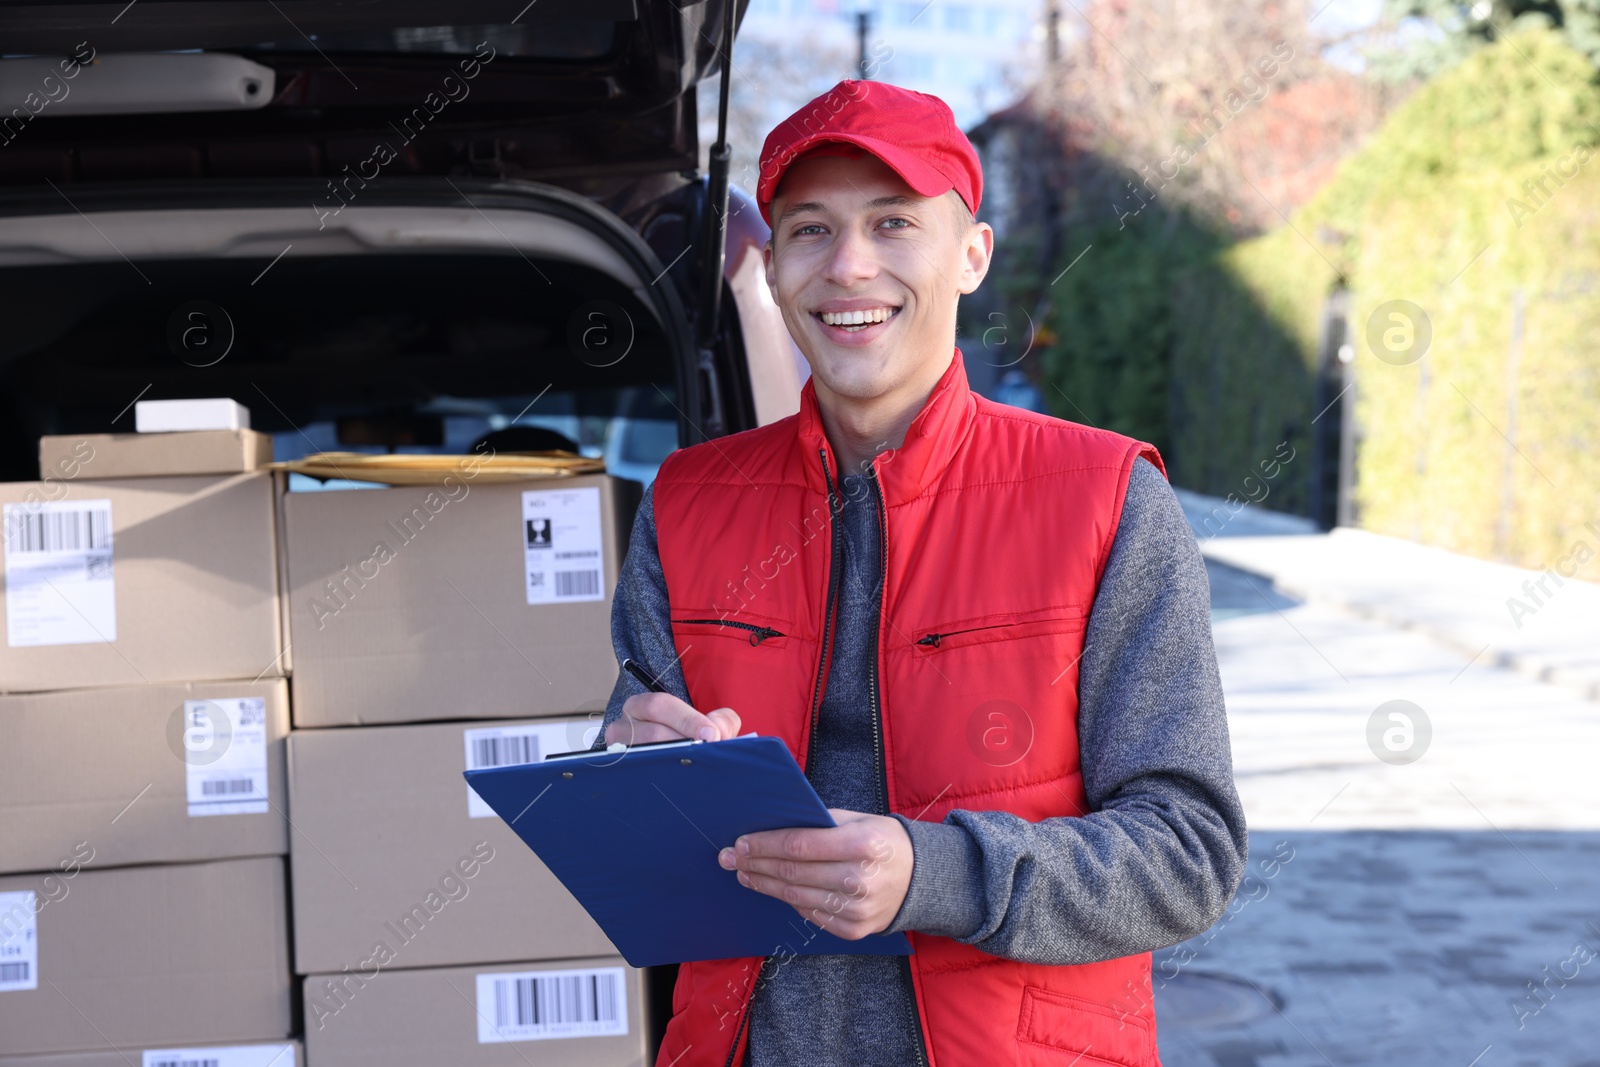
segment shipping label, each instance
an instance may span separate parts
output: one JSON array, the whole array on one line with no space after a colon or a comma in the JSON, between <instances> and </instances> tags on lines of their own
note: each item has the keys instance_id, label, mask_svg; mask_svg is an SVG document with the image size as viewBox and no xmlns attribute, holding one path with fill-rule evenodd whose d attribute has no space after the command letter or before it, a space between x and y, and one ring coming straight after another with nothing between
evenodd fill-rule
<instances>
[{"instance_id":1,"label":"shipping label","mask_svg":"<svg viewBox=\"0 0 1600 1067\"><path fill-rule=\"evenodd\" d=\"M111 505L110 499L5 504L3 508L7 638L10 648L115 642L116 635Z\"/></svg>"},{"instance_id":2,"label":"shipping label","mask_svg":"<svg viewBox=\"0 0 1600 1067\"><path fill-rule=\"evenodd\" d=\"M184 743L188 816L263 814L269 811L265 699L257 697L185 701L184 710Z\"/></svg>"},{"instance_id":3,"label":"shipping label","mask_svg":"<svg viewBox=\"0 0 1600 1067\"><path fill-rule=\"evenodd\" d=\"M605 600L605 583L600 488L592 486L569 489L526 491L522 494L527 603L531 605Z\"/></svg>"},{"instance_id":4,"label":"shipping label","mask_svg":"<svg viewBox=\"0 0 1600 1067\"><path fill-rule=\"evenodd\" d=\"M615 1036L629 1033L624 967L606 967L585 969L476 974L478 1040L480 1044L576 1037Z\"/></svg>"},{"instance_id":5,"label":"shipping label","mask_svg":"<svg viewBox=\"0 0 1600 1067\"><path fill-rule=\"evenodd\" d=\"M0 993L38 989L37 899L33 890L15 892L0 892Z\"/></svg>"},{"instance_id":6,"label":"shipping label","mask_svg":"<svg viewBox=\"0 0 1600 1067\"><path fill-rule=\"evenodd\" d=\"M588 745L573 740L571 727L566 721L469 729L464 731L465 769L471 770L538 763L548 754L575 750ZM496 813L468 786L468 813L471 818L493 817ZM584 734L591 742L599 729L595 723Z\"/></svg>"},{"instance_id":7,"label":"shipping label","mask_svg":"<svg viewBox=\"0 0 1600 1067\"><path fill-rule=\"evenodd\" d=\"M295 1047L291 1044L273 1043L220 1047L150 1050L144 1051L141 1067L295 1067Z\"/></svg>"}]
</instances>

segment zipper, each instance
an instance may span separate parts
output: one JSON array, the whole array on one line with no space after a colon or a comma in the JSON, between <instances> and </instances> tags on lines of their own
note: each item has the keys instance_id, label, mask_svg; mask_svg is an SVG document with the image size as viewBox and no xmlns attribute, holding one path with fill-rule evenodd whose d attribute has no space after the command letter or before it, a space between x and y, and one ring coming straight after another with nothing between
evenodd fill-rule
<instances>
[{"instance_id":1,"label":"zipper","mask_svg":"<svg viewBox=\"0 0 1600 1067\"><path fill-rule=\"evenodd\" d=\"M887 557L887 539L886 522L874 467L872 467L871 483L880 532L880 576L879 589L880 599L879 610L874 619L872 646L873 651L872 666L869 676L869 706L872 715L874 752L879 769L878 784L880 813L888 814L886 755L881 736L881 715L878 696L878 646L886 587Z\"/></svg>"},{"instance_id":2,"label":"zipper","mask_svg":"<svg viewBox=\"0 0 1600 1067\"><path fill-rule=\"evenodd\" d=\"M934 647L939 647L942 638L981 630L1006 627L1016 623L1002 623L968 628L940 633L930 633L914 642L918 645L930 645Z\"/></svg>"},{"instance_id":3,"label":"zipper","mask_svg":"<svg viewBox=\"0 0 1600 1067\"><path fill-rule=\"evenodd\" d=\"M826 486L831 519L829 575L818 669L810 715L809 743L804 771L808 774L816 743L820 704L831 648L832 624L837 592L840 568L836 565L840 553L841 531L838 511L834 507L834 486L825 448L819 446L818 451ZM734 1058L753 1007L754 987L747 1001L724 1067L733 1067ZM772 957L764 957L755 982L758 987L761 975ZM919 1020L919 1051L921 1041ZM874 665L874 689L876 669Z\"/></svg>"},{"instance_id":4,"label":"zipper","mask_svg":"<svg viewBox=\"0 0 1600 1067\"><path fill-rule=\"evenodd\" d=\"M837 566L842 536L838 509L834 508L834 486L825 448L819 447L818 451L823 470L831 518L829 576L818 670L810 716L810 727L805 772L809 775L809 768L816 746L820 704L831 651L831 639L840 568Z\"/></svg>"},{"instance_id":5,"label":"zipper","mask_svg":"<svg viewBox=\"0 0 1600 1067\"><path fill-rule=\"evenodd\" d=\"M881 731L882 719L878 687L878 647L886 593L888 562L887 526L881 493L874 464L869 470L880 534L879 586L880 604L874 620L872 647L872 667L869 676L870 709L872 714L875 752L878 758L880 811L888 814L886 753L882 741ZM917 1032L916 1065L923 1067L927 1062L921 1015L917 1005L914 979L909 955L900 957L911 997L912 1013Z\"/></svg>"},{"instance_id":6,"label":"zipper","mask_svg":"<svg viewBox=\"0 0 1600 1067\"><path fill-rule=\"evenodd\" d=\"M690 619L677 621L683 624L712 624L740 628L750 631L750 643L754 646L771 637L782 637L787 635L771 627L723 619Z\"/></svg>"},{"instance_id":7,"label":"zipper","mask_svg":"<svg viewBox=\"0 0 1600 1067\"><path fill-rule=\"evenodd\" d=\"M741 1018L739 1026L735 1033L725 1067L732 1067L735 1054L749 1019L755 993L755 989L759 987L759 983L769 957L765 957L758 969L758 974Z\"/></svg>"}]
</instances>

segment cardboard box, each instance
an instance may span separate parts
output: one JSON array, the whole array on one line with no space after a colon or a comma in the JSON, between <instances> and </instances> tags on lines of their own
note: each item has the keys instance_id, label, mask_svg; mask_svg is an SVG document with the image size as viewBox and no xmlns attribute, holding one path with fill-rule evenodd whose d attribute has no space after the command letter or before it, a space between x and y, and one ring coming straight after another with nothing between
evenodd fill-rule
<instances>
[{"instance_id":1,"label":"cardboard box","mask_svg":"<svg viewBox=\"0 0 1600 1067\"><path fill-rule=\"evenodd\" d=\"M227 476L0 484L4 526L3 591L6 643L0 650L0 693L273 676L282 674L272 476L258 473Z\"/></svg>"},{"instance_id":2,"label":"cardboard box","mask_svg":"<svg viewBox=\"0 0 1600 1067\"><path fill-rule=\"evenodd\" d=\"M126 687L0 696L0 863L0 873L53 870L71 858L90 868L287 853L285 747L289 717L287 683L281 678L257 681Z\"/></svg>"},{"instance_id":3,"label":"cardboard box","mask_svg":"<svg viewBox=\"0 0 1600 1067\"><path fill-rule=\"evenodd\" d=\"M223 1046L142 1048L124 1047L119 1050L108 1047L101 1050L22 1056L0 1056L0 1067L303 1067L305 1061L302 1045L297 1041L233 1044Z\"/></svg>"},{"instance_id":4,"label":"cardboard box","mask_svg":"<svg viewBox=\"0 0 1600 1067\"><path fill-rule=\"evenodd\" d=\"M535 761L550 753L580 749L600 719L412 725L292 732L289 742L289 799L296 832L291 835L296 973L366 969L383 945L398 968L615 954L616 947L534 853L480 800L475 805L462 775L471 752L474 766Z\"/></svg>"},{"instance_id":5,"label":"cardboard box","mask_svg":"<svg viewBox=\"0 0 1600 1067\"><path fill-rule=\"evenodd\" d=\"M285 1039L291 1035L291 982L288 957L286 894L283 859L272 857L189 865L170 865L0 878L0 1030L7 1054L103 1049L107 1047L195 1045Z\"/></svg>"},{"instance_id":6,"label":"cardboard box","mask_svg":"<svg viewBox=\"0 0 1600 1067\"><path fill-rule=\"evenodd\" d=\"M560 715L605 707L618 673L610 637L611 597L641 487L639 483L600 475L488 485L452 475L444 486L286 494L281 503L287 552L294 726L298 727Z\"/></svg>"},{"instance_id":7,"label":"cardboard box","mask_svg":"<svg viewBox=\"0 0 1600 1067\"><path fill-rule=\"evenodd\" d=\"M152 433L249 429L250 425L249 409L228 397L197 399L141 400L135 403L135 425L137 433Z\"/></svg>"},{"instance_id":8,"label":"cardboard box","mask_svg":"<svg viewBox=\"0 0 1600 1067\"><path fill-rule=\"evenodd\" d=\"M136 477L242 473L254 471L273 460L272 436L247 429L174 433L97 434L42 436L39 447L41 477L74 479L84 472L97 479Z\"/></svg>"},{"instance_id":9,"label":"cardboard box","mask_svg":"<svg viewBox=\"0 0 1600 1067\"><path fill-rule=\"evenodd\" d=\"M309 1067L526 1067L648 1067L650 1022L643 971L629 967L619 956L537 963L420 970L367 970L368 977L351 973L309 976L304 984L305 1043ZM526 1021L533 995L540 995L541 1012L555 1012L556 1021L537 1026ZM556 1002L553 983L566 982L563 1000Z\"/></svg>"}]
</instances>

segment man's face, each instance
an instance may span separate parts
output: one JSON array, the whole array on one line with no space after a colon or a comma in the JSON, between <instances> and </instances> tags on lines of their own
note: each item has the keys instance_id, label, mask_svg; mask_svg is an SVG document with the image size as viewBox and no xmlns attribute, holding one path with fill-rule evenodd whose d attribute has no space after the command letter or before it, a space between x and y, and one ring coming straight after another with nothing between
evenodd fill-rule
<instances>
[{"instance_id":1,"label":"man's face","mask_svg":"<svg viewBox=\"0 0 1600 1067\"><path fill-rule=\"evenodd\" d=\"M765 250L767 280L790 332L810 364L818 389L859 400L873 400L902 388L931 387L918 372L928 366L942 370L953 346L958 296L974 291L988 268L993 233L985 223L965 224L955 192L931 198L918 195L893 170L869 153L857 158L822 156L799 160L788 169L772 206L773 236Z\"/></svg>"}]
</instances>

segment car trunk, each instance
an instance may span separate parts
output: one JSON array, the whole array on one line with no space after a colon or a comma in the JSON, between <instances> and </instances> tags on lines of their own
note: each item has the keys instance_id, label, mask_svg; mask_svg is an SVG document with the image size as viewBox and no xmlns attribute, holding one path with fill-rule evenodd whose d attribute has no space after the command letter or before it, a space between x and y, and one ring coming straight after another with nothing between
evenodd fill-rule
<instances>
[{"instance_id":1,"label":"car trunk","mask_svg":"<svg viewBox=\"0 0 1600 1067\"><path fill-rule=\"evenodd\" d=\"M743 341L734 311L706 314L706 187L697 174L696 86L714 64L724 20L743 11L736 1L544 0L524 6L463 0L448 7L408 0L122 0L116 3L17 3L0 6L0 84L27 104L0 124L0 253L12 335L0 343L0 404L10 409L0 476L27 476L34 433L103 428L140 389L148 396L235 395L273 430L324 423L336 411L426 422L464 397L538 400L529 420L553 403L573 407L570 419L609 417L610 407L678 421L682 444L754 424ZM172 315L199 302L230 318L236 346L216 365L197 369L166 337ZM210 63L248 67L257 100L209 101L189 72ZM585 364L580 340L624 327L634 336L627 356L611 367ZM693 335L699 316L722 323L711 340ZM420 424L393 441L438 437ZM298 431L294 440L341 443Z\"/></svg>"},{"instance_id":2,"label":"car trunk","mask_svg":"<svg viewBox=\"0 0 1600 1067\"><path fill-rule=\"evenodd\" d=\"M686 376L694 365L684 312L674 287L657 283L665 268L640 238L582 197L533 183L424 179L386 184L322 221L305 206L315 187L305 182L75 189L70 206L45 194L9 195L0 209L0 292L8 328L0 342L0 402L6 415L0 445L0 479L36 478L39 434L131 430L134 399L230 395L250 408L254 427L274 433L279 459L323 449L465 451L489 432L517 422L556 429L595 454L618 417L665 421L688 440L694 404Z\"/></svg>"}]
</instances>

